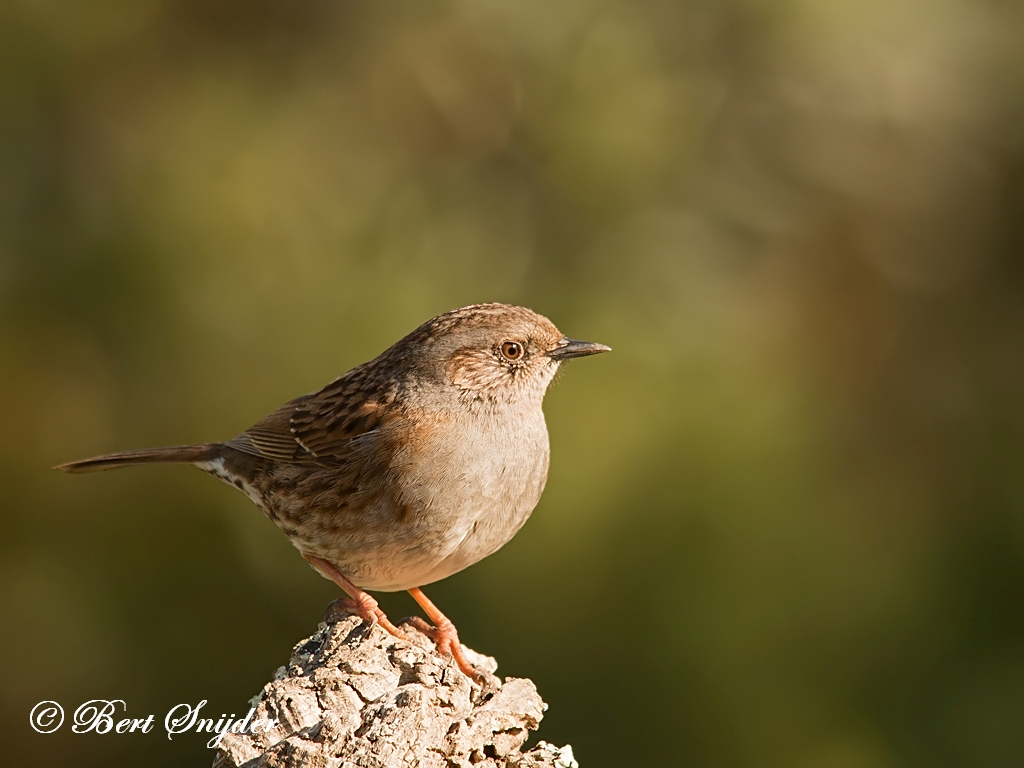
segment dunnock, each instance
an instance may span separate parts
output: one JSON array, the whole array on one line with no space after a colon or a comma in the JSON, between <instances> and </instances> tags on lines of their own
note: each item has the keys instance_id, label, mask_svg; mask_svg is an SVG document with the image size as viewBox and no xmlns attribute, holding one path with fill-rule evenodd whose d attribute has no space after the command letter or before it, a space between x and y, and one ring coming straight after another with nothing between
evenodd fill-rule
<instances>
[{"instance_id":1,"label":"dunnock","mask_svg":"<svg viewBox=\"0 0 1024 768\"><path fill-rule=\"evenodd\" d=\"M358 366L315 393L292 400L238 436L225 442L122 452L64 464L58 469L79 472L158 462L190 463L243 491L284 532L312 566L347 592L346 607L401 638L403 633L390 622L366 590L409 591L435 625L418 622L470 677L481 678L464 657L455 628L419 588L458 572L499 549L521 528L539 500L548 473L549 443L541 402L563 360L608 351L607 346L568 339L546 318L522 307L493 303L460 308L431 319L368 363Z\"/></svg>"}]
</instances>

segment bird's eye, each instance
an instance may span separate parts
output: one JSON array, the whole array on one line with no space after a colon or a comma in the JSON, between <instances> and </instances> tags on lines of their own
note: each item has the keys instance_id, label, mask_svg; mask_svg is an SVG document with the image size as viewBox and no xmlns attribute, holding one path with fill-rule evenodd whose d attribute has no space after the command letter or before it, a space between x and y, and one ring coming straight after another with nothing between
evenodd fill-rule
<instances>
[{"instance_id":1,"label":"bird's eye","mask_svg":"<svg viewBox=\"0 0 1024 768\"><path fill-rule=\"evenodd\" d=\"M506 341L502 343L500 350L503 356L510 361L516 361L523 357L523 346L517 342L511 341Z\"/></svg>"}]
</instances>

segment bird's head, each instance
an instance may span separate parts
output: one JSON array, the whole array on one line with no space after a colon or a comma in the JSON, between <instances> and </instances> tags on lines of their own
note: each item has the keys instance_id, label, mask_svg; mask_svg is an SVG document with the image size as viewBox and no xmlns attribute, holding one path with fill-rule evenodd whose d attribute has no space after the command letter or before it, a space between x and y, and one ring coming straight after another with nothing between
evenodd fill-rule
<instances>
[{"instance_id":1,"label":"bird's head","mask_svg":"<svg viewBox=\"0 0 1024 768\"><path fill-rule=\"evenodd\" d=\"M395 345L389 353L400 351L406 364L412 362L419 375L456 390L462 399L473 401L514 402L526 399L540 401L563 360L609 351L609 346L573 340L564 336L549 319L524 307L495 303L468 306L447 312L432 319Z\"/></svg>"}]
</instances>

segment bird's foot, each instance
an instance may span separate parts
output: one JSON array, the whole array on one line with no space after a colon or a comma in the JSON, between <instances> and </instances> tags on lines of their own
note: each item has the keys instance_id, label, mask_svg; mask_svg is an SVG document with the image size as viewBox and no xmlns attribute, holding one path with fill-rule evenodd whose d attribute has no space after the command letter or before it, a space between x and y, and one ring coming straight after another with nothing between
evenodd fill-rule
<instances>
[{"instance_id":1,"label":"bird's foot","mask_svg":"<svg viewBox=\"0 0 1024 768\"><path fill-rule=\"evenodd\" d=\"M309 555L304 555L305 559L319 572L327 578L333 581L347 593L350 598L338 598L329 605L325 614L325 621L335 606L341 610L358 616L365 621L380 626L392 635L403 640L408 640L407 636L391 622L373 597L358 587L332 564L324 559Z\"/></svg>"},{"instance_id":2,"label":"bird's foot","mask_svg":"<svg viewBox=\"0 0 1024 768\"><path fill-rule=\"evenodd\" d=\"M390 632L389 626L390 622L380 608L375 605L371 607L361 606L357 601L347 597L339 597L329 603L325 609L322 620L326 623L334 623L346 615L358 616L362 619L371 623L378 624ZM397 635L407 640L404 633Z\"/></svg>"},{"instance_id":3,"label":"bird's foot","mask_svg":"<svg viewBox=\"0 0 1024 768\"><path fill-rule=\"evenodd\" d=\"M337 622L345 615L359 615L358 607L354 601L346 597L340 597L331 601L325 608L322 621L329 624Z\"/></svg>"},{"instance_id":4,"label":"bird's foot","mask_svg":"<svg viewBox=\"0 0 1024 768\"><path fill-rule=\"evenodd\" d=\"M428 636L435 644L439 653L443 656L451 656L461 671L482 686L487 680L487 676L480 670L468 661L464 653L455 628L451 621L447 619L436 626L430 624L420 617L410 617L410 622L419 630Z\"/></svg>"},{"instance_id":5,"label":"bird's foot","mask_svg":"<svg viewBox=\"0 0 1024 768\"><path fill-rule=\"evenodd\" d=\"M411 624L432 639L436 645L439 653L443 656L451 656L461 671L480 685L486 685L489 676L469 662L465 655L456 630L452 622L438 610L419 588L408 591L424 609L434 624L432 625L420 617L410 617Z\"/></svg>"},{"instance_id":6,"label":"bird's foot","mask_svg":"<svg viewBox=\"0 0 1024 768\"><path fill-rule=\"evenodd\" d=\"M360 594L351 600L354 605L356 614L365 621L378 625L392 635L403 640L409 640L408 636L393 624L379 606L376 600L366 592L360 591Z\"/></svg>"}]
</instances>

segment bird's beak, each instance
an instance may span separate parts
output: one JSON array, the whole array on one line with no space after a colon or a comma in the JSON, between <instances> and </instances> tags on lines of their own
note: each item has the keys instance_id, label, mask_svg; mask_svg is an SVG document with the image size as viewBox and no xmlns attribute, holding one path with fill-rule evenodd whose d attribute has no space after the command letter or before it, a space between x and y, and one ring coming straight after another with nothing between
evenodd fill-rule
<instances>
[{"instance_id":1,"label":"bird's beak","mask_svg":"<svg viewBox=\"0 0 1024 768\"><path fill-rule=\"evenodd\" d=\"M548 352L547 356L557 361L596 354L604 352L611 351L610 347L597 343L574 340L563 337L555 348Z\"/></svg>"}]
</instances>

